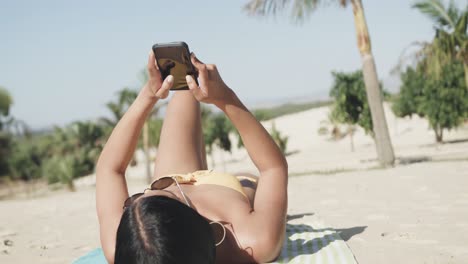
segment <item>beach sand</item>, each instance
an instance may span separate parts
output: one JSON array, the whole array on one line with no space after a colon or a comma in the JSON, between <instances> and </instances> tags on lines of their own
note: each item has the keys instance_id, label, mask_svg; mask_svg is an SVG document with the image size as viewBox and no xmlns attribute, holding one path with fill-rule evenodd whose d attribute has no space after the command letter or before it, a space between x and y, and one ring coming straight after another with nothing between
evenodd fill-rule
<instances>
[{"instance_id":1,"label":"beach sand","mask_svg":"<svg viewBox=\"0 0 468 264\"><path fill-rule=\"evenodd\" d=\"M468 263L468 146L468 126L445 134L446 144L434 144L434 136L426 120L415 117L411 119L396 119L386 106L387 121L398 161L394 168L383 169L378 166L373 140L358 129L354 136L355 152L351 151L350 140L347 136L339 141L330 140L330 135L319 135L320 126L330 127L326 122L329 109L324 107L281 117L263 124L269 129L274 121L277 130L289 137L288 150L288 160L290 173L289 190L289 215L294 218L319 217L325 224L338 231L354 253L359 263ZM95 209L94 175L76 180L77 191L71 193L65 189L54 191L40 191L27 195L20 195L0 201L0 263L69 263L78 257L99 246L98 224ZM215 150L208 161L216 170L232 172L245 171L256 172L244 149L234 149L231 154ZM143 165L127 169L130 193L138 192L145 188Z\"/></svg>"}]
</instances>

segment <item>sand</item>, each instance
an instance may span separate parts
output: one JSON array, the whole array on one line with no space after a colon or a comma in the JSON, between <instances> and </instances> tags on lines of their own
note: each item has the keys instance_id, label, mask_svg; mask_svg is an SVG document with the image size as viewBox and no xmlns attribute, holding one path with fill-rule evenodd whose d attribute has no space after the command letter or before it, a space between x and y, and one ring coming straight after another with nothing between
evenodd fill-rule
<instances>
[{"instance_id":1,"label":"sand","mask_svg":"<svg viewBox=\"0 0 468 264\"><path fill-rule=\"evenodd\" d=\"M320 127L331 127L326 121L329 108L323 107L281 117L263 124L269 129L274 121L277 130L289 137L288 158L290 173L288 214L296 218L314 216L340 232L360 263L468 263L468 149L468 125L446 134L446 144L434 144L434 135L428 128L427 121L419 118L407 119L396 119L386 106L386 111L390 132L398 160L396 167L388 169L378 168L373 140L358 129L354 137L355 152L351 151L350 140L347 136L339 141L330 140L330 135L318 135ZM69 263L74 259L99 246L98 226L95 210L94 175L76 180L77 191L71 192L66 190L37 192L28 196L20 195L0 201L0 263ZM217 170L233 172L240 171L256 172L245 151L236 149L231 153L215 151L208 161ZM144 168L140 165L127 170L130 192L138 192L144 188Z\"/></svg>"}]
</instances>

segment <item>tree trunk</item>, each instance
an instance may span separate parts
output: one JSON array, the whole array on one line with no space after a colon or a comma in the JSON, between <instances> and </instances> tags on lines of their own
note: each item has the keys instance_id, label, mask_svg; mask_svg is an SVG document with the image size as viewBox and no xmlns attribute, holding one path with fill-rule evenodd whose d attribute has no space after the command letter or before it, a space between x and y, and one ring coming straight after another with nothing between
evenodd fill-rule
<instances>
[{"instance_id":1,"label":"tree trunk","mask_svg":"<svg viewBox=\"0 0 468 264\"><path fill-rule=\"evenodd\" d=\"M385 167L393 165L395 159L384 111L383 106L383 98L381 92L374 60L371 49L370 39L364 14L364 12L361 0L351 0L353 10L358 46L361 56L363 64L363 74L373 125L373 131L375 135L376 148L380 164Z\"/></svg>"},{"instance_id":2,"label":"tree trunk","mask_svg":"<svg viewBox=\"0 0 468 264\"><path fill-rule=\"evenodd\" d=\"M436 142L438 143L442 143L443 139L443 128L439 125L437 125L434 129L435 134L436 138Z\"/></svg>"},{"instance_id":3,"label":"tree trunk","mask_svg":"<svg viewBox=\"0 0 468 264\"><path fill-rule=\"evenodd\" d=\"M350 137L351 151L354 152L355 152L354 141L354 137L353 139L355 129L354 126L349 126L348 128L348 132Z\"/></svg>"},{"instance_id":4,"label":"tree trunk","mask_svg":"<svg viewBox=\"0 0 468 264\"><path fill-rule=\"evenodd\" d=\"M151 172L150 163L151 163L150 159L149 150L149 132L148 123L147 120L144 124L143 131L143 148L145 159L146 179L146 180L148 184L151 183L152 179Z\"/></svg>"}]
</instances>

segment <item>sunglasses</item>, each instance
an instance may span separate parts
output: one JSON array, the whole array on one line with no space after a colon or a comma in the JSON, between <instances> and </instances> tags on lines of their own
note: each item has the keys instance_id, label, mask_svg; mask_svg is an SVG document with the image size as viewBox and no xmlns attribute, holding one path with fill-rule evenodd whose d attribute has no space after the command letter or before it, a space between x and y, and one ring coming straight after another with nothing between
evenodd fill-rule
<instances>
[{"instance_id":1,"label":"sunglasses","mask_svg":"<svg viewBox=\"0 0 468 264\"><path fill-rule=\"evenodd\" d=\"M146 193L147 191L152 190L162 190L174 184L175 183L181 193L183 198L188 206L191 207L189 203L176 178L177 177L171 176L167 176L158 179L154 181L150 184L150 187L145 189L142 193L137 193L131 196L125 200L123 209L125 209L131 205L134 201Z\"/></svg>"}]
</instances>

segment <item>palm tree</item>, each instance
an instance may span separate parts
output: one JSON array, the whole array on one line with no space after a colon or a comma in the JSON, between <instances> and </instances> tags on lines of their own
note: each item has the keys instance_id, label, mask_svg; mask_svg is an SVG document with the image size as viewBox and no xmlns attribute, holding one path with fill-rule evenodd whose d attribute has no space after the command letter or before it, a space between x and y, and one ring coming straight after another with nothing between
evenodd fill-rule
<instances>
[{"instance_id":1,"label":"palm tree","mask_svg":"<svg viewBox=\"0 0 468 264\"><path fill-rule=\"evenodd\" d=\"M117 102L112 102L114 101L109 102L106 104L107 108L111 111L112 115L112 119L107 118L103 118L102 121L114 127L123 116L128 108L136 98L137 96L137 92L127 87L126 87L121 90L117 92Z\"/></svg>"},{"instance_id":2,"label":"palm tree","mask_svg":"<svg viewBox=\"0 0 468 264\"><path fill-rule=\"evenodd\" d=\"M112 119L104 118L100 120L112 127L114 127L123 116L129 107L137 97L138 93L137 91L127 87L117 92L118 97L116 102L111 101L106 104L107 108L111 111L113 117ZM149 123L150 119L155 118L161 108L167 104L167 102L163 102L163 103L155 105L144 124L142 136L143 150L145 157L146 162L145 163L146 179L149 184L152 180L150 159L149 150L150 145L149 134ZM147 83L149 78L146 69L143 69L139 75L139 79L142 86ZM134 157L132 163L136 160Z\"/></svg>"},{"instance_id":3,"label":"palm tree","mask_svg":"<svg viewBox=\"0 0 468 264\"><path fill-rule=\"evenodd\" d=\"M463 10L458 9L454 2L450 1L446 7L441 0L423 0L415 3L412 7L417 9L433 21L436 33L432 43L416 43L422 47L420 51L416 54L425 67L427 74L435 76L438 80L441 76L441 72L444 65L452 64L454 60L459 60L464 64L465 80L468 89L468 38L467 33L468 11L468 7Z\"/></svg>"},{"instance_id":4,"label":"palm tree","mask_svg":"<svg viewBox=\"0 0 468 264\"><path fill-rule=\"evenodd\" d=\"M380 88L375 64L371 49L370 37L369 35L363 7L361 0L334 0L344 8L351 3L353 10L358 48L360 52L363 64L363 71L366 91L374 127L375 139L378 156L381 166L390 166L394 164L394 153L389 134L382 103L383 99ZM244 7L249 14L265 16L269 13L273 15L291 6L293 20L302 21L317 8L318 4L326 1L314 0L297 0L293 1L283 0L250 0Z\"/></svg>"},{"instance_id":5,"label":"palm tree","mask_svg":"<svg viewBox=\"0 0 468 264\"><path fill-rule=\"evenodd\" d=\"M136 98L138 93L134 90L126 87L117 92L117 101L111 101L106 104L106 106L112 114L112 118L108 118L102 117L99 121L107 125L107 132L106 130L107 137L109 137L113 127L115 127L119 121L123 116L132 103ZM135 165L136 160L134 155L131 161L131 165Z\"/></svg>"}]
</instances>

